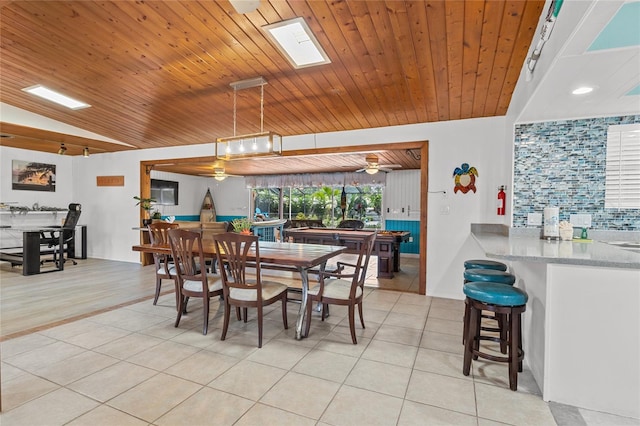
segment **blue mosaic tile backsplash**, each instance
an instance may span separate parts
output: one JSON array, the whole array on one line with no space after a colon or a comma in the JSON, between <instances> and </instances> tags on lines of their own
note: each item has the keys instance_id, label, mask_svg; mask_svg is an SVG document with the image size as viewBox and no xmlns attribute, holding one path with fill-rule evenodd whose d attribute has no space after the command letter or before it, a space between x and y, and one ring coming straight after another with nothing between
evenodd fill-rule
<instances>
[{"instance_id":1,"label":"blue mosaic tile backsplash","mask_svg":"<svg viewBox=\"0 0 640 426\"><path fill-rule=\"evenodd\" d=\"M560 220L569 220L570 214L583 214L587 213L592 215L592 229L611 230L640 230L640 209L604 209L605 189L605 173L607 128L612 125L640 123L640 115L596 118L519 124L515 126L514 173L514 200L513 219L514 227L526 227L528 213L542 213L545 206L556 206L560 208Z\"/></svg>"}]
</instances>

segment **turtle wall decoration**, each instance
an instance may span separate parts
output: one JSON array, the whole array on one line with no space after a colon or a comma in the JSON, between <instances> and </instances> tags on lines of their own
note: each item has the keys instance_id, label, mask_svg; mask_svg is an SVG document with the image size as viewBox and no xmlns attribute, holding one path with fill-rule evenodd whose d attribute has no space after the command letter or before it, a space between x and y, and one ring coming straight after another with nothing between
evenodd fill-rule
<instances>
[{"instance_id":1,"label":"turtle wall decoration","mask_svg":"<svg viewBox=\"0 0 640 426\"><path fill-rule=\"evenodd\" d=\"M454 189L454 193L459 191L465 194L470 190L476 192L475 180L478 175L478 172L475 167L470 167L468 163L463 163L460 167L456 167L454 170L453 175L455 183Z\"/></svg>"}]
</instances>

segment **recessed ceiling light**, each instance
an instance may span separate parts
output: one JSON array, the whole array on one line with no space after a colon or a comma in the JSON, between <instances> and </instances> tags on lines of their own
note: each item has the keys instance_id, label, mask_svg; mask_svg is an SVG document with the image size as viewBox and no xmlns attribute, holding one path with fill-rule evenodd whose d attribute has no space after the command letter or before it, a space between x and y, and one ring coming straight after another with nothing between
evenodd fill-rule
<instances>
[{"instance_id":1,"label":"recessed ceiling light","mask_svg":"<svg viewBox=\"0 0 640 426\"><path fill-rule=\"evenodd\" d=\"M580 95L589 93L593 91L594 90L593 87L589 87L585 86L584 87L580 87L572 91L572 94L576 95Z\"/></svg>"},{"instance_id":2,"label":"recessed ceiling light","mask_svg":"<svg viewBox=\"0 0 640 426\"><path fill-rule=\"evenodd\" d=\"M331 63L327 55L302 17L296 18L268 25L262 27L273 40L279 49L295 68L300 68Z\"/></svg>"},{"instance_id":3,"label":"recessed ceiling light","mask_svg":"<svg viewBox=\"0 0 640 426\"><path fill-rule=\"evenodd\" d=\"M22 89L22 90L35 95L56 103L62 105L66 107L74 110L86 108L92 105L79 101L50 89L41 85L36 85L29 87Z\"/></svg>"}]
</instances>

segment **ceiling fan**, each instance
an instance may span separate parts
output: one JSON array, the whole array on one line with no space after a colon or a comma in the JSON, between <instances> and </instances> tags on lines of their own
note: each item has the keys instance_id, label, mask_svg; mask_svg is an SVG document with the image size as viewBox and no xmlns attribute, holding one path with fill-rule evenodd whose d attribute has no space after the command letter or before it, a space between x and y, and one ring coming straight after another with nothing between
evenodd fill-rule
<instances>
[{"instance_id":1,"label":"ceiling fan","mask_svg":"<svg viewBox=\"0 0 640 426\"><path fill-rule=\"evenodd\" d=\"M201 176L207 176L212 177L218 181L222 181L228 177L238 177L240 176L229 174L227 174L224 167L214 167L214 173L212 174L201 174Z\"/></svg>"},{"instance_id":2,"label":"ceiling fan","mask_svg":"<svg viewBox=\"0 0 640 426\"><path fill-rule=\"evenodd\" d=\"M386 173L391 172L393 168L398 168L403 167L398 164L394 164L380 165L378 156L375 154L367 154L365 159L367 164L366 167L356 170L356 172L365 172L369 174L375 174L381 171Z\"/></svg>"}]
</instances>

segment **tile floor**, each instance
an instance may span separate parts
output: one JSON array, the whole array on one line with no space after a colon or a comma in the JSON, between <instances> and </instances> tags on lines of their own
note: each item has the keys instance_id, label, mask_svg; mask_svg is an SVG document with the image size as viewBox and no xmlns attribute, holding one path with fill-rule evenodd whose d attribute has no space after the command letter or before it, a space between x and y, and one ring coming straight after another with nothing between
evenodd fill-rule
<instances>
[{"instance_id":1,"label":"tile floor","mask_svg":"<svg viewBox=\"0 0 640 426\"><path fill-rule=\"evenodd\" d=\"M378 289L367 289L365 304L366 329L358 328L359 344L352 345L345 310L332 306L330 317L323 323L315 312L309 337L297 342L292 335L299 304L289 303L289 330L283 330L278 303L270 308L265 320L263 349L258 349L255 317L244 323L233 320L226 341L220 341L222 310L218 300L213 300L208 335L202 336L202 309L198 299L190 302L190 313L184 317L178 328L174 328L175 311L173 294L163 296L156 307L146 301L2 342L2 385L4 413L0 415L1 426L30 425L414 425L444 424L473 425L637 424L631 420L584 411L542 401L539 390L527 370L520 374L518 392L508 390L506 366L476 360L470 377L462 376L462 302Z\"/></svg>"}]
</instances>

